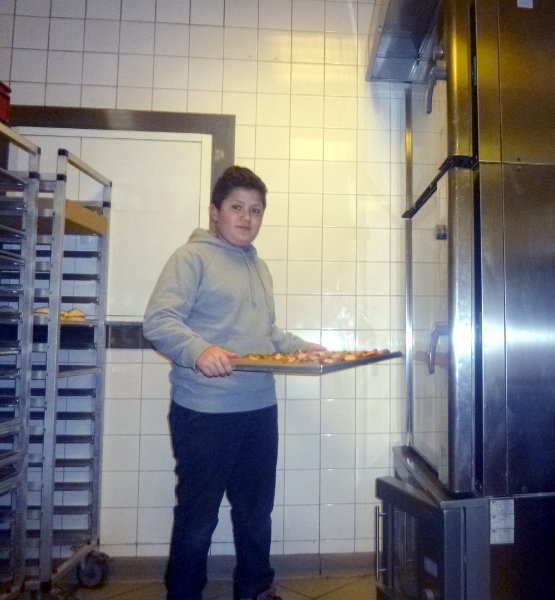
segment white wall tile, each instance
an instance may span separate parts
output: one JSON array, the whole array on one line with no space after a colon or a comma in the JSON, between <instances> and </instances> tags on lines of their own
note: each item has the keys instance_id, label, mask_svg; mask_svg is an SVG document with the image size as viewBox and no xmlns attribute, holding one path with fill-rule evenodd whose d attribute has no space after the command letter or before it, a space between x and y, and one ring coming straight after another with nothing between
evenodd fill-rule
<instances>
[{"instance_id":1,"label":"white wall tile","mask_svg":"<svg viewBox=\"0 0 555 600\"><path fill-rule=\"evenodd\" d=\"M139 398L133 399L120 399L106 398L104 406L103 432L107 435L126 435L139 434L140 430L140 425L141 411L140 413L141 402Z\"/></svg>"},{"instance_id":2,"label":"white wall tile","mask_svg":"<svg viewBox=\"0 0 555 600\"><path fill-rule=\"evenodd\" d=\"M141 384L142 364L111 363L106 366L105 396L108 398L140 398L142 393Z\"/></svg>"},{"instance_id":3,"label":"white wall tile","mask_svg":"<svg viewBox=\"0 0 555 600\"><path fill-rule=\"evenodd\" d=\"M0 47L7 48L13 48L13 41L14 19L12 15L4 15L0 14Z\"/></svg>"},{"instance_id":4,"label":"white wall tile","mask_svg":"<svg viewBox=\"0 0 555 600\"><path fill-rule=\"evenodd\" d=\"M187 89L189 69L189 58L178 56L155 56L154 61L154 86L158 88L181 89Z\"/></svg>"},{"instance_id":5,"label":"white wall tile","mask_svg":"<svg viewBox=\"0 0 555 600\"><path fill-rule=\"evenodd\" d=\"M285 471L285 481L284 485L285 491L285 495L284 502L286 506L293 505L313 505L319 503L320 489L320 471L316 469L309 470L305 469L293 469Z\"/></svg>"},{"instance_id":6,"label":"white wall tile","mask_svg":"<svg viewBox=\"0 0 555 600\"><path fill-rule=\"evenodd\" d=\"M355 433L356 412L354 399L329 398L322 401L321 408L321 433Z\"/></svg>"},{"instance_id":7,"label":"white wall tile","mask_svg":"<svg viewBox=\"0 0 555 600\"><path fill-rule=\"evenodd\" d=\"M107 508L136 508L138 504L138 471L128 471L124 472L118 471L108 471L104 470L102 473L101 496L101 506L103 511Z\"/></svg>"},{"instance_id":8,"label":"white wall tile","mask_svg":"<svg viewBox=\"0 0 555 600\"><path fill-rule=\"evenodd\" d=\"M256 92L257 76L257 63L253 61L226 59L224 62L223 85L224 92Z\"/></svg>"},{"instance_id":9,"label":"white wall tile","mask_svg":"<svg viewBox=\"0 0 555 600\"><path fill-rule=\"evenodd\" d=\"M83 83L89 85L106 85L113 86L117 84L118 54L113 54L93 52L85 52L83 58Z\"/></svg>"},{"instance_id":10,"label":"white wall tile","mask_svg":"<svg viewBox=\"0 0 555 600\"><path fill-rule=\"evenodd\" d=\"M309 193L322 193L324 182L323 175L323 166L321 161L309 160L290 160L290 179L289 183L290 191L296 194Z\"/></svg>"},{"instance_id":11,"label":"white wall tile","mask_svg":"<svg viewBox=\"0 0 555 600\"><path fill-rule=\"evenodd\" d=\"M356 67L348 65L331 65L325 64L325 94L332 96L339 96L356 97L357 93L357 78L358 72Z\"/></svg>"},{"instance_id":12,"label":"white wall tile","mask_svg":"<svg viewBox=\"0 0 555 600\"><path fill-rule=\"evenodd\" d=\"M324 261L322 265L322 292L325 294L351 294L355 293L356 287L356 263L345 261L338 261L332 262L328 261Z\"/></svg>"},{"instance_id":13,"label":"white wall tile","mask_svg":"<svg viewBox=\"0 0 555 600\"><path fill-rule=\"evenodd\" d=\"M279 127L259 126L256 130L256 152L259 157L269 159L285 159L289 158L289 127Z\"/></svg>"},{"instance_id":14,"label":"white wall tile","mask_svg":"<svg viewBox=\"0 0 555 600\"><path fill-rule=\"evenodd\" d=\"M103 455L102 462L104 471L133 471L138 469L139 465L139 436L131 435L105 435L103 441Z\"/></svg>"},{"instance_id":15,"label":"white wall tile","mask_svg":"<svg viewBox=\"0 0 555 600\"><path fill-rule=\"evenodd\" d=\"M50 0L17 0L16 5L16 14L20 15L39 16L45 17L50 15Z\"/></svg>"},{"instance_id":16,"label":"white wall tile","mask_svg":"<svg viewBox=\"0 0 555 600\"><path fill-rule=\"evenodd\" d=\"M122 21L120 31L120 52L131 54L144 54L151 55L154 51L154 23L149 22L129 21Z\"/></svg>"},{"instance_id":17,"label":"white wall tile","mask_svg":"<svg viewBox=\"0 0 555 600\"><path fill-rule=\"evenodd\" d=\"M121 20L153 22L155 17L155 12L156 0L122 0L121 9Z\"/></svg>"},{"instance_id":18,"label":"white wall tile","mask_svg":"<svg viewBox=\"0 0 555 600\"><path fill-rule=\"evenodd\" d=\"M189 58L189 89L199 90L218 91L221 89L221 85L223 73L223 60L212 59L208 58Z\"/></svg>"},{"instance_id":19,"label":"white wall tile","mask_svg":"<svg viewBox=\"0 0 555 600\"><path fill-rule=\"evenodd\" d=\"M14 49L12 59L12 73L11 77L13 81L40 82L46 81L46 55L38 50ZM14 93L18 91L12 88L12 102L14 99Z\"/></svg>"},{"instance_id":20,"label":"white wall tile","mask_svg":"<svg viewBox=\"0 0 555 600\"><path fill-rule=\"evenodd\" d=\"M330 434L321 434L321 465L323 469L333 468L340 469L353 469L355 465L355 434L338 434L334 433Z\"/></svg>"},{"instance_id":21,"label":"white wall tile","mask_svg":"<svg viewBox=\"0 0 555 600\"><path fill-rule=\"evenodd\" d=\"M141 433L149 435L167 435L169 430L168 415L170 404L169 399L142 399L140 411L140 429Z\"/></svg>"},{"instance_id":22,"label":"white wall tile","mask_svg":"<svg viewBox=\"0 0 555 600\"><path fill-rule=\"evenodd\" d=\"M321 228L313 227L289 227L288 248L288 256L289 260L304 260L319 261L322 257L322 232Z\"/></svg>"},{"instance_id":23,"label":"white wall tile","mask_svg":"<svg viewBox=\"0 0 555 600\"><path fill-rule=\"evenodd\" d=\"M321 476L321 491L320 500L322 504L354 504L355 500L355 472L351 469L322 469Z\"/></svg>"},{"instance_id":24,"label":"white wall tile","mask_svg":"<svg viewBox=\"0 0 555 600\"><path fill-rule=\"evenodd\" d=\"M81 103L81 107L110 108L116 108L116 96L117 88L115 87L84 85L82 86Z\"/></svg>"},{"instance_id":25,"label":"white wall tile","mask_svg":"<svg viewBox=\"0 0 555 600\"><path fill-rule=\"evenodd\" d=\"M321 538L324 540L332 540L337 539L352 540L354 537L354 504L326 504L321 506L320 515ZM327 550L331 550L330 546Z\"/></svg>"},{"instance_id":26,"label":"white wall tile","mask_svg":"<svg viewBox=\"0 0 555 600\"><path fill-rule=\"evenodd\" d=\"M324 154L324 132L321 128L293 127L290 130L290 154L292 159L298 159L321 160Z\"/></svg>"},{"instance_id":27,"label":"white wall tile","mask_svg":"<svg viewBox=\"0 0 555 600\"><path fill-rule=\"evenodd\" d=\"M100 534L104 545L119 544L117 545L132 544L137 541L137 508L105 508L101 511L100 518Z\"/></svg>"},{"instance_id":28,"label":"white wall tile","mask_svg":"<svg viewBox=\"0 0 555 600\"><path fill-rule=\"evenodd\" d=\"M257 89L258 93L289 93L291 88L291 69L289 64L265 61L267 62L258 62L258 66Z\"/></svg>"},{"instance_id":29,"label":"white wall tile","mask_svg":"<svg viewBox=\"0 0 555 600\"><path fill-rule=\"evenodd\" d=\"M356 260L356 230L349 228L333 227L335 228L323 228L323 260L344 261Z\"/></svg>"},{"instance_id":30,"label":"white wall tile","mask_svg":"<svg viewBox=\"0 0 555 600\"><path fill-rule=\"evenodd\" d=\"M10 72L12 57L12 50L9 48L0 48L0 80L1 80L6 82L10 80Z\"/></svg>"},{"instance_id":31,"label":"white wall tile","mask_svg":"<svg viewBox=\"0 0 555 600\"><path fill-rule=\"evenodd\" d=\"M192 90L188 92L187 103L188 111L195 113L221 114L222 98L222 94L218 91L210 91Z\"/></svg>"},{"instance_id":32,"label":"white wall tile","mask_svg":"<svg viewBox=\"0 0 555 600\"><path fill-rule=\"evenodd\" d=\"M324 136L324 160L329 161L355 161L357 158L357 135L355 130L336 129L334 130L326 130Z\"/></svg>"},{"instance_id":33,"label":"white wall tile","mask_svg":"<svg viewBox=\"0 0 555 600\"><path fill-rule=\"evenodd\" d=\"M173 517L173 509L169 507L163 508L139 508L137 518L137 541L140 543L157 544L168 543L170 539Z\"/></svg>"},{"instance_id":34,"label":"white wall tile","mask_svg":"<svg viewBox=\"0 0 555 600\"><path fill-rule=\"evenodd\" d=\"M320 469L320 440L318 435L289 435L282 436L284 451L284 465L286 470L309 469Z\"/></svg>"},{"instance_id":35,"label":"white wall tile","mask_svg":"<svg viewBox=\"0 0 555 600\"><path fill-rule=\"evenodd\" d=\"M117 53L119 48L119 41L120 29L118 21L87 19L85 23L85 32L84 47L85 51L94 52L110 52Z\"/></svg>"},{"instance_id":36,"label":"white wall tile","mask_svg":"<svg viewBox=\"0 0 555 600\"><path fill-rule=\"evenodd\" d=\"M356 305L354 296L338 295L327 295L322 297L322 327L325 329L355 329Z\"/></svg>"},{"instance_id":37,"label":"white wall tile","mask_svg":"<svg viewBox=\"0 0 555 600\"><path fill-rule=\"evenodd\" d=\"M289 264L288 275L288 291L292 294L320 294L322 285L321 280L321 263L316 261L293 261Z\"/></svg>"},{"instance_id":38,"label":"white wall tile","mask_svg":"<svg viewBox=\"0 0 555 600\"><path fill-rule=\"evenodd\" d=\"M291 58L293 63L308 63L323 64L325 60L325 38L323 33L306 31L293 31L291 38Z\"/></svg>"},{"instance_id":39,"label":"white wall tile","mask_svg":"<svg viewBox=\"0 0 555 600\"><path fill-rule=\"evenodd\" d=\"M291 93L294 94L322 96L324 91L324 65L315 64L293 63L291 66Z\"/></svg>"},{"instance_id":40,"label":"white wall tile","mask_svg":"<svg viewBox=\"0 0 555 600\"><path fill-rule=\"evenodd\" d=\"M253 162L253 167L266 184L268 188L274 192L289 192L289 177L290 161L285 160L257 158Z\"/></svg>"},{"instance_id":41,"label":"white wall tile","mask_svg":"<svg viewBox=\"0 0 555 600\"><path fill-rule=\"evenodd\" d=\"M87 19L109 19L119 21L121 14L121 0L87 0Z\"/></svg>"},{"instance_id":42,"label":"white wall tile","mask_svg":"<svg viewBox=\"0 0 555 600\"><path fill-rule=\"evenodd\" d=\"M118 88L116 108L119 108L125 110L152 110L152 87L128 87L121 85Z\"/></svg>"},{"instance_id":43,"label":"white wall tile","mask_svg":"<svg viewBox=\"0 0 555 600\"><path fill-rule=\"evenodd\" d=\"M253 28L239 27L226 27L224 30L224 58L235 59L256 60L258 55L258 34L257 29Z\"/></svg>"},{"instance_id":44,"label":"white wall tile","mask_svg":"<svg viewBox=\"0 0 555 600\"><path fill-rule=\"evenodd\" d=\"M54 17L79 18L84 18L86 10L86 0L52 0L51 11L51 15Z\"/></svg>"},{"instance_id":45,"label":"white wall tile","mask_svg":"<svg viewBox=\"0 0 555 600\"><path fill-rule=\"evenodd\" d=\"M50 19L49 46L50 50L63 50L78 51L83 50L84 44L84 19L55 18Z\"/></svg>"},{"instance_id":46,"label":"white wall tile","mask_svg":"<svg viewBox=\"0 0 555 600\"><path fill-rule=\"evenodd\" d=\"M291 33L288 31L278 30L258 29L258 59L262 61L266 61L291 62Z\"/></svg>"},{"instance_id":47,"label":"white wall tile","mask_svg":"<svg viewBox=\"0 0 555 600\"><path fill-rule=\"evenodd\" d=\"M384 398L380 399L357 399L357 433L388 433L390 430L390 412L389 399Z\"/></svg>"},{"instance_id":48,"label":"white wall tile","mask_svg":"<svg viewBox=\"0 0 555 600\"><path fill-rule=\"evenodd\" d=\"M328 194L356 194L358 182L357 177L358 173L357 168L357 164L354 162L332 160L324 162L323 185L324 192Z\"/></svg>"},{"instance_id":49,"label":"white wall tile","mask_svg":"<svg viewBox=\"0 0 555 600\"><path fill-rule=\"evenodd\" d=\"M323 32L325 23L325 3L320 0L296 0L292 4L292 29L298 31L308 31Z\"/></svg>"},{"instance_id":50,"label":"white wall tile","mask_svg":"<svg viewBox=\"0 0 555 600\"><path fill-rule=\"evenodd\" d=\"M81 85L53 84L48 84L46 87L46 104L57 106L71 106L76 107L80 106L81 94Z\"/></svg>"},{"instance_id":51,"label":"white wall tile","mask_svg":"<svg viewBox=\"0 0 555 600\"><path fill-rule=\"evenodd\" d=\"M189 25L181 23L163 23L156 23L155 27L154 48L155 55L189 56Z\"/></svg>"},{"instance_id":52,"label":"white wall tile","mask_svg":"<svg viewBox=\"0 0 555 600\"><path fill-rule=\"evenodd\" d=\"M270 28L275 29L282 29L286 30L291 28L291 0L259 0L259 27L262 29Z\"/></svg>"},{"instance_id":53,"label":"white wall tile","mask_svg":"<svg viewBox=\"0 0 555 600\"><path fill-rule=\"evenodd\" d=\"M40 17L26 16L16 16L14 25L13 44L13 48L40 49L46 49L48 45L49 19Z\"/></svg>"},{"instance_id":54,"label":"white wall tile","mask_svg":"<svg viewBox=\"0 0 555 600\"><path fill-rule=\"evenodd\" d=\"M320 97L305 95L295 95L290 97L290 118L292 126L303 127L322 127L324 116L324 100Z\"/></svg>"},{"instance_id":55,"label":"white wall tile","mask_svg":"<svg viewBox=\"0 0 555 600\"><path fill-rule=\"evenodd\" d=\"M299 399L295 400L288 400L285 404L285 423L286 431L291 434L317 434L320 430L320 403L317 399L311 400L306 400Z\"/></svg>"},{"instance_id":56,"label":"white wall tile","mask_svg":"<svg viewBox=\"0 0 555 600\"><path fill-rule=\"evenodd\" d=\"M190 15L190 2L175 2L175 0L157 0L156 5L156 21L160 22L175 23L189 23Z\"/></svg>"},{"instance_id":57,"label":"white wall tile","mask_svg":"<svg viewBox=\"0 0 555 600\"><path fill-rule=\"evenodd\" d=\"M151 88L153 83L153 56L146 55L128 54L119 53L118 81L118 85L123 86L127 86L146 87Z\"/></svg>"},{"instance_id":58,"label":"white wall tile","mask_svg":"<svg viewBox=\"0 0 555 600\"><path fill-rule=\"evenodd\" d=\"M213 0L210 2L206 2L203 0L191 0L191 12L190 19L192 24L212 25L222 27L224 20L224 0Z\"/></svg>"},{"instance_id":59,"label":"white wall tile","mask_svg":"<svg viewBox=\"0 0 555 600\"><path fill-rule=\"evenodd\" d=\"M343 33L327 33L325 37L325 60L326 64L350 65L356 65L358 61L358 39L355 35Z\"/></svg>"},{"instance_id":60,"label":"white wall tile","mask_svg":"<svg viewBox=\"0 0 555 600\"><path fill-rule=\"evenodd\" d=\"M322 226L322 197L320 194L302 193L290 193L289 216L289 224L292 226Z\"/></svg>"},{"instance_id":61,"label":"white wall tile","mask_svg":"<svg viewBox=\"0 0 555 600\"><path fill-rule=\"evenodd\" d=\"M220 27L200 25L191 25L190 28L189 38L190 42L189 49L190 56L194 57L215 58L223 58L224 54L224 30Z\"/></svg>"},{"instance_id":62,"label":"white wall tile","mask_svg":"<svg viewBox=\"0 0 555 600\"><path fill-rule=\"evenodd\" d=\"M267 199L267 205L264 216L264 225L266 226L270 225L275 226L286 227L288 222L288 202L289 198L287 193L272 193Z\"/></svg>"},{"instance_id":63,"label":"white wall tile","mask_svg":"<svg viewBox=\"0 0 555 600\"><path fill-rule=\"evenodd\" d=\"M307 506L286 506L284 509L284 538L289 541L302 540L314 540L319 538L319 509L318 504Z\"/></svg>"},{"instance_id":64,"label":"white wall tile","mask_svg":"<svg viewBox=\"0 0 555 600\"><path fill-rule=\"evenodd\" d=\"M256 246L259 254L263 259L274 260L286 259L287 255L287 231L286 227L268 226L265 226L258 236Z\"/></svg>"},{"instance_id":65,"label":"white wall tile","mask_svg":"<svg viewBox=\"0 0 555 600\"><path fill-rule=\"evenodd\" d=\"M187 112L187 100L188 94L186 90L157 89L153 89L152 96L152 110L158 111L177 112Z\"/></svg>"},{"instance_id":66,"label":"white wall tile","mask_svg":"<svg viewBox=\"0 0 555 600\"><path fill-rule=\"evenodd\" d=\"M171 471L144 471L140 473L139 480L138 503L138 507L173 507L175 503L175 495L174 490L176 483L175 474Z\"/></svg>"},{"instance_id":67,"label":"white wall tile","mask_svg":"<svg viewBox=\"0 0 555 600\"><path fill-rule=\"evenodd\" d=\"M357 457L356 464L356 468L380 468L389 467L391 459L390 437L389 434L361 434L356 436L356 453Z\"/></svg>"},{"instance_id":68,"label":"white wall tile","mask_svg":"<svg viewBox=\"0 0 555 600\"><path fill-rule=\"evenodd\" d=\"M355 385L356 375L356 370L344 370L327 374L322 380L321 385L321 398L326 399L351 399L355 397L356 391ZM326 431L326 433L341 433L337 431ZM329 347L332 350L340 348Z\"/></svg>"},{"instance_id":69,"label":"white wall tile","mask_svg":"<svg viewBox=\"0 0 555 600\"><path fill-rule=\"evenodd\" d=\"M357 13L356 15L357 6L357 2L326 2L325 15L325 28L326 32L330 32L357 33Z\"/></svg>"},{"instance_id":70,"label":"white wall tile","mask_svg":"<svg viewBox=\"0 0 555 600\"><path fill-rule=\"evenodd\" d=\"M256 28L258 24L258 0L226 0L225 5L225 26L252 27Z\"/></svg>"},{"instance_id":71,"label":"white wall tile","mask_svg":"<svg viewBox=\"0 0 555 600\"><path fill-rule=\"evenodd\" d=\"M170 439L168 435L142 435L140 441L140 467L142 471L174 470L174 461L172 452Z\"/></svg>"}]
</instances>

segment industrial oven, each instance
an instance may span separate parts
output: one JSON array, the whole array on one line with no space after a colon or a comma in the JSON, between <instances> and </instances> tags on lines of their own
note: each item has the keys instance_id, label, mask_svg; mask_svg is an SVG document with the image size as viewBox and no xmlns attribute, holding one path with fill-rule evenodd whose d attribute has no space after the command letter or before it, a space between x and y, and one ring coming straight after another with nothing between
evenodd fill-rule
<instances>
[{"instance_id":1,"label":"industrial oven","mask_svg":"<svg viewBox=\"0 0 555 600\"><path fill-rule=\"evenodd\" d=\"M407 79L407 209L405 213L407 250L407 428L405 445L394 449L395 476L378 479L376 493L382 503L376 516L378 597L402 600L550 600L555 598L555 281L555 66L555 4L549 0L447 0L435 3L426 43L420 46L419 71L427 58L426 78ZM393 13L400 8L393 1L389 8Z\"/></svg>"}]
</instances>

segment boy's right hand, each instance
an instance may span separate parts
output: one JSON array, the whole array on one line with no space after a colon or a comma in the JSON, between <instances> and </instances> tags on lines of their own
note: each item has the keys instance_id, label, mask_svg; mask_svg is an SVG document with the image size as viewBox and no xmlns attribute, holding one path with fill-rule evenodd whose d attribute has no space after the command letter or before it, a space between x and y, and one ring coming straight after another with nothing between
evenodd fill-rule
<instances>
[{"instance_id":1,"label":"boy's right hand","mask_svg":"<svg viewBox=\"0 0 555 600\"><path fill-rule=\"evenodd\" d=\"M214 345L206 349L198 358L196 362L196 366L204 375L208 377L227 376L232 374L233 368L229 359L237 356L236 352L229 351L222 347Z\"/></svg>"}]
</instances>

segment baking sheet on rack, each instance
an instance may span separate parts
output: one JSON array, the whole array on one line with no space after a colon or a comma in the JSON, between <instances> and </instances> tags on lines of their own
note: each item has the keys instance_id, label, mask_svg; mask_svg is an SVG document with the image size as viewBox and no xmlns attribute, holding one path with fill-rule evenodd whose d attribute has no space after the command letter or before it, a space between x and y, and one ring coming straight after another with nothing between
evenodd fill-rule
<instances>
[{"instance_id":1,"label":"baking sheet on rack","mask_svg":"<svg viewBox=\"0 0 555 600\"><path fill-rule=\"evenodd\" d=\"M234 370L241 371L264 372L270 372L288 374L293 374L320 375L327 373L348 369L401 357L402 353L398 351L381 350L370 356L362 359L349 361L344 361L333 364L322 364L318 362L309 362L297 364L290 364L269 360L248 359L239 357L231 360Z\"/></svg>"}]
</instances>

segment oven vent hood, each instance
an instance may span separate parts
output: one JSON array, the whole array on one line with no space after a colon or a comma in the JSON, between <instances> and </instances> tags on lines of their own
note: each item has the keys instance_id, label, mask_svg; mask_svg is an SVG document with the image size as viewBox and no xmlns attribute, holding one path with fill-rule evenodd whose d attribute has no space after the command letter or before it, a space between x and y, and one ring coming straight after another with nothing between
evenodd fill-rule
<instances>
[{"instance_id":1,"label":"oven vent hood","mask_svg":"<svg viewBox=\"0 0 555 600\"><path fill-rule=\"evenodd\" d=\"M442 0L377 0L375 5L370 27L369 40L369 56L366 81L385 81L403 83L409 83L417 81L426 81L436 56L436 50L441 33Z\"/></svg>"}]
</instances>

